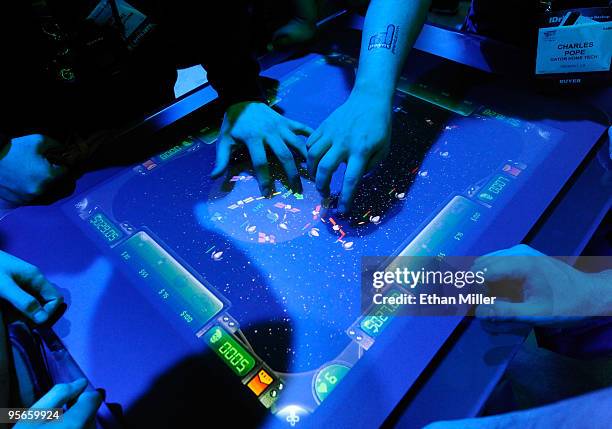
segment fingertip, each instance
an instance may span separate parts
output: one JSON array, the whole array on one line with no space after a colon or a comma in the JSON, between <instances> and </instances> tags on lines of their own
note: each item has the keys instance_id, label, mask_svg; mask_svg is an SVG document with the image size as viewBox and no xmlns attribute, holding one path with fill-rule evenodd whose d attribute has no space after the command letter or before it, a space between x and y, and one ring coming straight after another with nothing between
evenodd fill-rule
<instances>
[{"instance_id":1,"label":"fingertip","mask_svg":"<svg viewBox=\"0 0 612 429\"><path fill-rule=\"evenodd\" d=\"M103 403L106 399L106 393L105 389L100 388L96 388L98 389L95 389L101 396Z\"/></svg>"},{"instance_id":2,"label":"fingertip","mask_svg":"<svg viewBox=\"0 0 612 429\"><path fill-rule=\"evenodd\" d=\"M63 297L60 296L52 300L47 302L43 307L43 308L47 313L51 314L59 308L64 302Z\"/></svg>"},{"instance_id":3,"label":"fingertip","mask_svg":"<svg viewBox=\"0 0 612 429\"><path fill-rule=\"evenodd\" d=\"M350 211L352 207L352 202L341 198L338 205L338 211L343 214L348 214Z\"/></svg>"},{"instance_id":4,"label":"fingertip","mask_svg":"<svg viewBox=\"0 0 612 429\"><path fill-rule=\"evenodd\" d=\"M70 383L71 387L76 391L79 392L86 388L88 384L88 380L82 377L77 379Z\"/></svg>"},{"instance_id":5,"label":"fingertip","mask_svg":"<svg viewBox=\"0 0 612 429\"><path fill-rule=\"evenodd\" d=\"M88 390L81 393L76 401L79 405L79 412L91 413L94 416L96 412L100 407L104 401L104 397L99 391L95 390Z\"/></svg>"},{"instance_id":6,"label":"fingertip","mask_svg":"<svg viewBox=\"0 0 612 429\"><path fill-rule=\"evenodd\" d=\"M271 185L267 183L263 183L259 186L262 196L266 197L270 197L272 193Z\"/></svg>"},{"instance_id":7,"label":"fingertip","mask_svg":"<svg viewBox=\"0 0 612 429\"><path fill-rule=\"evenodd\" d=\"M329 189L330 188L325 188L321 187L323 188L317 188L317 191L322 198L324 200L330 199L329 198L331 193Z\"/></svg>"},{"instance_id":8,"label":"fingertip","mask_svg":"<svg viewBox=\"0 0 612 429\"><path fill-rule=\"evenodd\" d=\"M97 389L95 390L91 390L83 392L81 396L83 399L95 402L99 402L100 404L103 402L103 398L104 398L102 393Z\"/></svg>"},{"instance_id":9,"label":"fingertip","mask_svg":"<svg viewBox=\"0 0 612 429\"><path fill-rule=\"evenodd\" d=\"M41 324L45 323L48 319L50 315L43 309L41 308L32 314L32 320L37 324Z\"/></svg>"},{"instance_id":10,"label":"fingertip","mask_svg":"<svg viewBox=\"0 0 612 429\"><path fill-rule=\"evenodd\" d=\"M209 175L211 179L216 179L220 177L224 172L225 171L225 167L223 166L216 166L210 173Z\"/></svg>"},{"instance_id":11,"label":"fingertip","mask_svg":"<svg viewBox=\"0 0 612 429\"><path fill-rule=\"evenodd\" d=\"M292 187L292 189L295 193L302 194L303 190L303 185L302 187L301 179L298 177L296 177L293 182Z\"/></svg>"}]
</instances>

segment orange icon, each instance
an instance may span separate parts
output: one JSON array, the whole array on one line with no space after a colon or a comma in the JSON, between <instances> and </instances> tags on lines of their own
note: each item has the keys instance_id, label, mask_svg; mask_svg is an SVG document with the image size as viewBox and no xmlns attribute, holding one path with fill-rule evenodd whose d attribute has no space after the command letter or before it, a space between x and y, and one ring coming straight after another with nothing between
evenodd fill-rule
<instances>
[{"instance_id":1,"label":"orange icon","mask_svg":"<svg viewBox=\"0 0 612 429\"><path fill-rule=\"evenodd\" d=\"M266 371L262 369L251 379L247 385L257 396L260 396L273 381L273 377L266 372Z\"/></svg>"}]
</instances>

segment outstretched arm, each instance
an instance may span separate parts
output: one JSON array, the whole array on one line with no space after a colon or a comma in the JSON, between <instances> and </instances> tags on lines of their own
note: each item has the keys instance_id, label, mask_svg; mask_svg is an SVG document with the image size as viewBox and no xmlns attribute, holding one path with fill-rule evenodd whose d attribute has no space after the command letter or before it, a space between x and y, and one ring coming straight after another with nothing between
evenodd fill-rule
<instances>
[{"instance_id":1,"label":"outstretched arm","mask_svg":"<svg viewBox=\"0 0 612 429\"><path fill-rule=\"evenodd\" d=\"M394 92L406 58L422 29L431 0L373 0L368 8L363 31L358 72L355 85L347 101L327 118L308 141L308 165L310 173L316 178L317 188L324 198L329 196L331 178L341 163L347 164L338 207L341 212L347 212L350 208L358 185L365 173L385 158L389 151L392 102Z\"/></svg>"},{"instance_id":2,"label":"outstretched arm","mask_svg":"<svg viewBox=\"0 0 612 429\"><path fill-rule=\"evenodd\" d=\"M421 31L427 15L431 0L373 0L368 9L363 29L359 65L354 91L368 91L376 94L390 103L406 58Z\"/></svg>"},{"instance_id":3,"label":"outstretched arm","mask_svg":"<svg viewBox=\"0 0 612 429\"><path fill-rule=\"evenodd\" d=\"M602 390L566 400L550 405L533 409L488 417L435 423L428 426L424 429L478 429L493 428L497 429L524 428L536 428L553 427L559 429L582 427L599 428L607 428L612 420L612 388Z\"/></svg>"}]
</instances>

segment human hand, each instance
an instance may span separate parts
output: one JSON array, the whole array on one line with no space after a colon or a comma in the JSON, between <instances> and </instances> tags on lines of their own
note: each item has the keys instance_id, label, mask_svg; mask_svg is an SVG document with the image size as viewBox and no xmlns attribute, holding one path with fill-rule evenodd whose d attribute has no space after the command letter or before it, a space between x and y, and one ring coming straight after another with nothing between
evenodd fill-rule
<instances>
[{"instance_id":1,"label":"human hand","mask_svg":"<svg viewBox=\"0 0 612 429\"><path fill-rule=\"evenodd\" d=\"M269 170L269 166L266 154L266 146L274 153L286 173L290 187L296 192L303 192L298 170L290 147L294 149L306 159L306 146L304 140L298 136L308 136L313 132L310 127L284 117L263 103L257 102L243 102L229 106L222 124L217 144L216 164L211 174L212 178L217 178L225 172L229 165L232 149L240 143L245 144L249 152L262 195L269 196L273 191L273 185Z\"/></svg>"},{"instance_id":2,"label":"human hand","mask_svg":"<svg viewBox=\"0 0 612 429\"><path fill-rule=\"evenodd\" d=\"M347 101L332 113L307 140L308 152L308 166L311 176L316 177L316 187L323 197L327 198L330 193L330 183L333 175L341 163L346 162L347 166L340 195L338 209L344 213L349 211L359 184L364 174L375 166L388 155L390 143L391 125L391 105L387 100L379 98L376 94L353 92Z\"/></svg>"},{"instance_id":3,"label":"human hand","mask_svg":"<svg viewBox=\"0 0 612 429\"><path fill-rule=\"evenodd\" d=\"M281 50L293 46L305 43L313 39L316 33L316 27L314 23L297 17L292 19L286 24L275 31L272 37L272 41L267 46L268 51Z\"/></svg>"},{"instance_id":4,"label":"human hand","mask_svg":"<svg viewBox=\"0 0 612 429\"><path fill-rule=\"evenodd\" d=\"M524 244L496 252L477 259L472 268L473 272L484 271L487 286L491 291L491 295L498 297L493 305L480 305L476 310L476 316L492 322L513 322L535 326L557 326L572 325L586 317L607 315L601 297L606 293L605 278L597 274L589 274L582 272L559 260L545 255ZM510 294L516 297L513 301L503 300L499 297Z\"/></svg>"},{"instance_id":5,"label":"human hand","mask_svg":"<svg viewBox=\"0 0 612 429\"><path fill-rule=\"evenodd\" d=\"M82 378L69 383L56 385L32 406L31 409L62 408L73 402L74 402L63 415L61 421L55 421L51 420L40 422L19 422L13 428L18 429L95 429L95 417L98 409L102 403L103 399L101 394L96 391L84 391L87 386L87 381Z\"/></svg>"},{"instance_id":6,"label":"human hand","mask_svg":"<svg viewBox=\"0 0 612 429\"><path fill-rule=\"evenodd\" d=\"M27 203L43 193L51 183L65 173L65 169L50 163L44 156L45 151L53 147L57 147L59 143L49 137L38 134L33 134L12 139L0 153L0 198L11 204L17 205Z\"/></svg>"},{"instance_id":7,"label":"human hand","mask_svg":"<svg viewBox=\"0 0 612 429\"><path fill-rule=\"evenodd\" d=\"M6 300L31 321L37 324L46 323L63 302L63 298L57 290L36 267L5 252L0 252L0 298Z\"/></svg>"}]
</instances>

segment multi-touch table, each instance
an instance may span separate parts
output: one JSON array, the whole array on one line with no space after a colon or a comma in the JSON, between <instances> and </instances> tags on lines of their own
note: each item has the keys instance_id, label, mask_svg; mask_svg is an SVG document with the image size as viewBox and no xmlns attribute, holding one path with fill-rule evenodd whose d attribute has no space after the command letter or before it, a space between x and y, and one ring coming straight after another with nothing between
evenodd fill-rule
<instances>
[{"instance_id":1,"label":"multi-touch table","mask_svg":"<svg viewBox=\"0 0 612 429\"><path fill-rule=\"evenodd\" d=\"M2 223L2 231L20 230L22 240L7 239L9 249L39 265L68 295L70 309L55 329L93 384L106 387L109 400L120 404L129 421L138 422L146 407L164 406L162 397L188 395L206 415L210 397L226 395L238 415L227 420L256 424L245 410L254 408L260 423L296 425L333 413L339 424L355 418L341 414L341 401L361 404L363 424L379 425L432 360L461 321L461 317L390 317L365 313L360 306L362 256L422 255L476 255L521 242L604 131L583 109L579 119L568 119L577 108L528 94L475 70L415 50L411 56L394 101L392 149L388 158L365 178L349 216L340 216L322 200L304 171L302 194L285 187L282 174L275 172L276 188L272 198L263 198L243 154L238 153L226 179L210 180L215 150L215 126L196 123L191 133L171 143L167 150L116 175L104 183L49 208L26 208L9 215ZM350 53L338 47L324 54L314 54L265 72L280 83L269 98L286 116L315 127L348 96L357 63ZM194 391L168 390L167 377L202 353L211 366L187 371L182 375L200 387ZM338 190L342 173L334 175L332 189ZM371 371L372 366L388 365L389 371Z\"/></svg>"}]
</instances>

